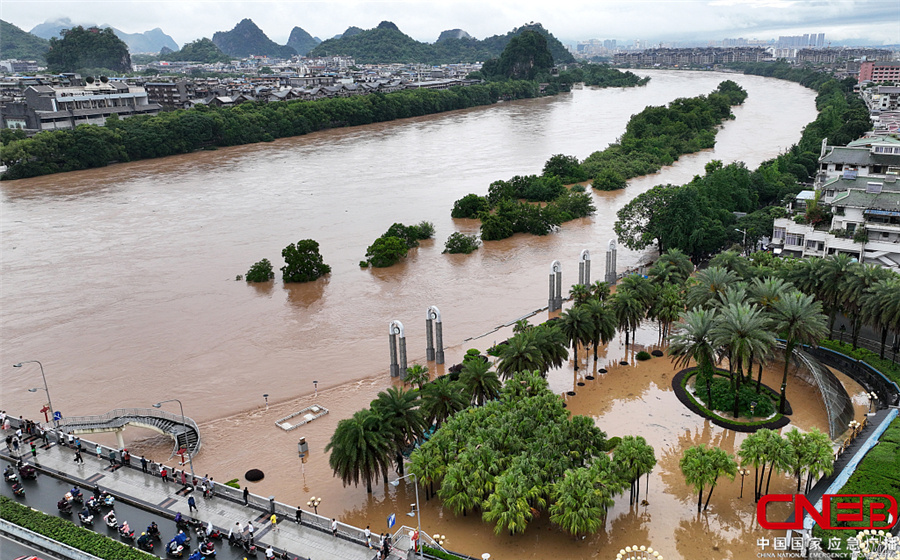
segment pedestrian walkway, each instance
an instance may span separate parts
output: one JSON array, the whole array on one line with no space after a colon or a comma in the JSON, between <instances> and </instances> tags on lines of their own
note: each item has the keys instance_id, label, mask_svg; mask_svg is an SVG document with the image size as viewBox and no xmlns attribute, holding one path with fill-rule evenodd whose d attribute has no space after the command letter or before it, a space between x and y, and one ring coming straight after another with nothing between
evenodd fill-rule
<instances>
[{"instance_id":1,"label":"pedestrian walkway","mask_svg":"<svg viewBox=\"0 0 900 560\"><path fill-rule=\"evenodd\" d=\"M193 492L198 510L192 517L212 524L225 533L237 523L244 525L251 520L256 528L256 540L261 555L267 546L271 545L278 551L286 550L289 555L314 560L371 560L377 556L356 535L358 529L340 524L337 538L331 535L330 527L318 527L319 518L310 512L303 512L303 525L298 525L293 516L285 516L279 511L278 531L272 531L268 520L272 513L267 509L250 506L244 506L242 502L220 494L211 498L204 498L198 492ZM65 479L86 489L97 487L111 492L118 500L171 517L178 512L188 516L188 495L192 491L175 482L163 482L159 476L144 473L138 468L111 465L106 455L99 459L94 452L82 451L83 463L74 463L75 450L50 440L46 445L34 436L25 436L25 449L33 441L39 444L37 458L32 458L31 453L22 453L22 458L47 474ZM13 462L17 458L8 450L4 450L2 457ZM393 558L405 558L406 551L397 551L402 554Z\"/></svg>"}]
</instances>

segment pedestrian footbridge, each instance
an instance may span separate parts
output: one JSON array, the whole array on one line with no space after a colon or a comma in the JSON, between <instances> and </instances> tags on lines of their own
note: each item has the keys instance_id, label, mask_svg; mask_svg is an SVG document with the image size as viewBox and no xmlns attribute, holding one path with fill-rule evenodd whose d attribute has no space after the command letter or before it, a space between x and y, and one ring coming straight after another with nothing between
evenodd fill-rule
<instances>
[{"instance_id":1,"label":"pedestrian footbridge","mask_svg":"<svg viewBox=\"0 0 900 560\"><path fill-rule=\"evenodd\" d=\"M174 441L173 456L183 448L186 454L192 457L198 453L201 447L200 433L196 422L189 418L153 408L125 408L113 410L102 415L64 417L57 422L58 429L64 432L78 435L102 432L116 432L120 448L124 447L124 442L121 434L125 427L129 425L150 429L171 437Z\"/></svg>"}]
</instances>

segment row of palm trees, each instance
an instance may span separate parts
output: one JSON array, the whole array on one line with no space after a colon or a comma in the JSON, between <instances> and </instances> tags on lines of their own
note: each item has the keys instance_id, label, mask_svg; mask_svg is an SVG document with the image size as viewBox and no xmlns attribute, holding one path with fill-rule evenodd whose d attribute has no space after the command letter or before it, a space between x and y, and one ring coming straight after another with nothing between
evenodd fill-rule
<instances>
[{"instance_id":1,"label":"row of palm trees","mask_svg":"<svg viewBox=\"0 0 900 560\"><path fill-rule=\"evenodd\" d=\"M773 472L788 474L797 477L797 492L800 492L802 476L807 475L805 493L809 492L813 483L821 474L830 475L833 471L834 457L832 443L829 437L815 428L805 434L794 428L783 437L773 430L761 429L744 439L737 453L742 467L754 467L754 501L759 501L764 494L768 494ZM720 477L724 476L733 480L738 472L738 464L734 456L717 447L707 447L703 444L685 449L679 465L686 482L698 491L698 513L707 509L713 491ZM704 488L709 488L704 504L703 497Z\"/></svg>"}]
</instances>

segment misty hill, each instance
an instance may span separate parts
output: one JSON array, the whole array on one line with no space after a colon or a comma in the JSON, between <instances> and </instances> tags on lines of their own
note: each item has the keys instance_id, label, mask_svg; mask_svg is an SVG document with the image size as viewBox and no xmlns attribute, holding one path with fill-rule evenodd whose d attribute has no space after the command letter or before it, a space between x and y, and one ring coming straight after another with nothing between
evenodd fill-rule
<instances>
[{"instance_id":1,"label":"misty hill","mask_svg":"<svg viewBox=\"0 0 900 560\"><path fill-rule=\"evenodd\" d=\"M292 48L301 56L305 55L322 41L312 36L307 32L301 28L295 26L291 32L290 36L287 43L287 46Z\"/></svg>"},{"instance_id":2,"label":"misty hill","mask_svg":"<svg viewBox=\"0 0 900 560\"><path fill-rule=\"evenodd\" d=\"M164 47L174 50L178 48L177 43L169 36L163 32L159 27L142 33L135 33L129 34L115 28L112 28L118 37L126 43L131 53L157 53Z\"/></svg>"},{"instance_id":3,"label":"misty hill","mask_svg":"<svg viewBox=\"0 0 900 560\"><path fill-rule=\"evenodd\" d=\"M529 30L537 32L546 38L548 47L556 63L573 62L574 58L557 39L539 24L532 23L515 29L504 35L498 35L482 40L474 39L462 30L452 30L441 34L441 38L434 44L419 42L403 33L391 22L382 22L377 28L363 31L348 37L346 32L340 39L328 39L310 51L309 56L338 55L352 56L358 63L402 63L417 62L435 64L482 61L499 57L511 38Z\"/></svg>"},{"instance_id":4,"label":"misty hill","mask_svg":"<svg viewBox=\"0 0 900 560\"><path fill-rule=\"evenodd\" d=\"M49 49L49 41L27 32L5 21L0 20L0 51L3 59L12 59L35 60L45 64L46 59L45 56Z\"/></svg>"},{"instance_id":5,"label":"misty hill","mask_svg":"<svg viewBox=\"0 0 900 560\"><path fill-rule=\"evenodd\" d=\"M470 39L473 37L465 31L461 29L453 29L451 30L446 30L442 32L437 40L439 42L443 40L454 39Z\"/></svg>"},{"instance_id":6,"label":"misty hill","mask_svg":"<svg viewBox=\"0 0 900 560\"><path fill-rule=\"evenodd\" d=\"M184 45L181 50L173 52L160 52L160 60L169 61L184 61L210 63L222 62L227 63L233 59L223 52L208 38L203 38Z\"/></svg>"},{"instance_id":7,"label":"misty hill","mask_svg":"<svg viewBox=\"0 0 900 560\"><path fill-rule=\"evenodd\" d=\"M297 53L293 47L279 45L268 38L262 30L251 20L247 18L238 23L231 31L213 33L212 42L228 55L236 57L247 57L253 55L263 55L284 58L289 58Z\"/></svg>"},{"instance_id":8,"label":"misty hill","mask_svg":"<svg viewBox=\"0 0 900 560\"><path fill-rule=\"evenodd\" d=\"M159 28L141 33L127 33L105 24L96 27L103 29L112 28L114 32L128 47L131 53L154 53L159 52L163 46L177 51L179 45ZM65 29L72 29L76 24L69 18L62 18L54 20L48 20L36 26L31 30L32 34L45 39L59 38L60 32ZM84 24L85 28L93 27L93 24Z\"/></svg>"}]
</instances>

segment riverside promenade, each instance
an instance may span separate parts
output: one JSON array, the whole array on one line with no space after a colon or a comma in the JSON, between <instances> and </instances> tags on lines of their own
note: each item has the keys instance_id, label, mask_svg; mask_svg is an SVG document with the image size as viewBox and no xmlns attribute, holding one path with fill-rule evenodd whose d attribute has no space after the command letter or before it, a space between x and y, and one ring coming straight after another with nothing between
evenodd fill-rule
<instances>
[{"instance_id":1,"label":"riverside promenade","mask_svg":"<svg viewBox=\"0 0 900 560\"><path fill-rule=\"evenodd\" d=\"M255 540L259 549L258 557L263 559L266 546L271 545L277 552L286 551L290 558L297 557L314 560L371 560L377 557L376 551L367 548L361 529L338 523L338 537L332 535L329 519L304 511L301 524L296 523L296 509L287 510L287 506L250 494L250 506L244 506L241 491L217 483L215 496L204 499L199 491L193 492L198 510L189 515L188 497L192 492L177 482L165 482L157 475L142 472L139 458L132 457L130 466L111 465L108 457L109 449L105 448L101 459L92 451L97 445L83 440L82 463L74 462L74 449L57 443L53 434L48 434L49 442L45 444L35 436L25 436L22 449L28 449L33 440L37 445L37 457L33 459L30 452L21 452L21 458L38 469L43 474L66 480L81 487L87 495L96 487L111 492L117 500L172 519L177 512L212 524L225 533L238 522L243 526L251 520L255 528ZM397 545L390 556L394 560L406 558L408 552ZM14 463L17 457L4 446L0 458ZM269 521L273 507L278 519L277 530L273 531Z\"/></svg>"}]
</instances>

